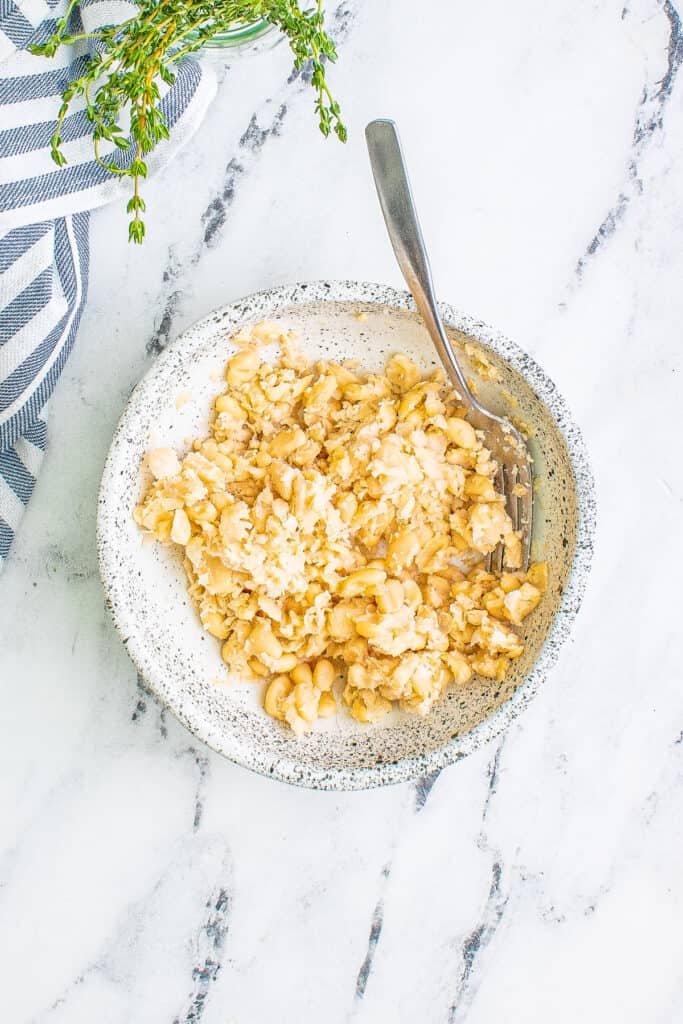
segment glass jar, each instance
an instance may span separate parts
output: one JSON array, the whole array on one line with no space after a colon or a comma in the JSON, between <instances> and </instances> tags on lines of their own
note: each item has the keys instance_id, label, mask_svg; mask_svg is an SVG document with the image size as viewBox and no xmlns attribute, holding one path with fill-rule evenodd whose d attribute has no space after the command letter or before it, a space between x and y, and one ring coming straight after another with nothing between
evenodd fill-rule
<instances>
[{"instance_id":1,"label":"glass jar","mask_svg":"<svg viewBox=\"0 0 683 1024\"><path fill-rule=\"evenodd\" d=\"M279 41L279 34L271 24L265 19L259 19L255 21L237 25L229 30L219 33L203 44L203 50L221 50L255 52L268 48Z\"/></svg>"}]
</instances>

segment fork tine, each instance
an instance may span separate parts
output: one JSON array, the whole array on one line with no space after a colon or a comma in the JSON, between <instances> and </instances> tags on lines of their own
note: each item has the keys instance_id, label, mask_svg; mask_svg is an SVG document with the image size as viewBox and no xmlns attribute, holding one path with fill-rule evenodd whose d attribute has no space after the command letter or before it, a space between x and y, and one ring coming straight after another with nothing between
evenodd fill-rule
<instances>
[{"instance_id":1,"label":"fork tine","mask_svg":"<svg viewBox=\"0 0 683 1024\"><path fill-rule=\"evenodd\" d=\"M503 472L504 484L504 488L503 492L506 500L506 507L512 523L513 530L517 532L520 528L521 513L520 510L520 497L513 492L519 481L518 465L514 464L511 466L505 466Z\"/></svg>"},{"instance_id":2,"label":"fork tine","mask_svg":"<svg viewBox=\"0 0 683 1024\"><path fill-rule=\"evenodd\" d=\"M516 464L511 467L506 467L506 475L508 479L508 487L506 492L508 507L508 512L512 521L513 528L516 532L519 528L520 514L519 507L519 497L514 493L514 489L517 485L519 480L518 467Z\"/></svg>"},{"instance_id":3,"label":"fork tine","mask_svg":"<svg viewBox=\"0 0 683 1024\"><path fill-rule=\"evenodd\" d=\"M523 514L522 498L514 493L514 489L520 481L519 468L518 464L514 463L510 465L501 465L495 478L496 491L504 496L505 506L515 531L529 529L529 524L522 522ZM502 542L486 557L486 568L488 572L501 573L505 567L505 548ZM526 570L526 565L522 568Z\"/></svg>"},{"instance_id":4,"label":"fork tine","mask_svg":"<svg viewBox=\"0 0 683 1024\"><path fill-rule=\"evenodd\" d=\"M502 543L499 543L496 548L494 554L495 569L493 570L497 573L501 573L503 569L504 553L504 547Z\"/></svg>"},{"instance_id":5,"label":"fork tine","mask_svg":"<svg viewBox=\"0 0 683 1024\"><path fill-rule=\"evenodd\" d=\"M502 571L503 566L504 548L502 543L499 543L491 554L491 571L498 573ZM506 487L506 482L503 467L501 466L496 474L495 483L497 492L503 494L507 504Z\"/></svg>"}]
</instances>

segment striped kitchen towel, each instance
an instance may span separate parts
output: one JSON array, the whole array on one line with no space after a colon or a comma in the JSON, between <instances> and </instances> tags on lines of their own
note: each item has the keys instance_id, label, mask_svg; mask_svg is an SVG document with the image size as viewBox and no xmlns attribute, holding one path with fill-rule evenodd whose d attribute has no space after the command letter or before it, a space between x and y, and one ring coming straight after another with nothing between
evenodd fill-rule
<instances>
[{"instance_id":1,"label":"striped kitchen towel","mask_svg":"<svg viewBox=\"0 0 683 1024\"><path fill-rule=\"evenodd\" d=\"M58 169L50 158L50 143L63 90L70 80L82 73L88 58L87 42L60 49L52 60L31 55L27 47L48 38L65 7L65 0L0 0L0 570L8 553L15 532L33 489L46 447L46 414L48 401L74 342L87 291L89 210L128 193L129 182L122 182L94 161L89 126L82 104L75 101L61 131L68 164ZM193 133L215 91L214 77L189 58L178 64L175 84L163 94L162 105L171 134L147 159L150 174L159 169ZM75 12L74 32L90 32L104 25L117 24L135 15L135 6L127 0L83 0ZM121 229L126 229L123 211Z\"/></svg>"}]
</instances>

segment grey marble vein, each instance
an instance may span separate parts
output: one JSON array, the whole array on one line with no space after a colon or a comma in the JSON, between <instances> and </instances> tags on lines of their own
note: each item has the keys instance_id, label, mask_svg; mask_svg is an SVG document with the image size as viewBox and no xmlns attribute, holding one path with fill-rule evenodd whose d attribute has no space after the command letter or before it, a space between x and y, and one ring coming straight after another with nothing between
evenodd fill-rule
<instances>
[{"instance_id":1,"label":"grey marble vein","mask_svg":"<svg viewBox=\"0 0 683 1024\"><path fill-rule=\"evenodd\" d=\"M130 716L133 723L142 723L146 718L148 711L153 710L156 715L156 727L161 741L168 738L167 710L159 701L149 688L141 674L136 672L136 693L134 697L134 706Z\"/></svg>"},{"instance_id":2,"label":"grey marble vein","mask_svg":"<svg viewBox=\"0 0 683 1024\"><path fill-rule=\"evenodd\" d=\"M434 771L423 776L416 781L414 785L414 806L416 813L420 812L424 807L430 795L433 788L441 773L441 768Z\"/></svg>"},{"instance_id":3,"label":"grey marble vein","mask_svg":"<svg viewBox=\"0 0 683 1024\"><path fill-rule=\"evenodd\" d=\"M477 844L482 853L492 857L490 888L479 921L472 929L463 943L461 951L461 966L455 994L448 1013L448 1024L458 1024L465 1019L465 1015L475 993L472 976L479 957L492 940L502 920L509 898L502 888L503 863L501 851L494 848L489 842L486 826L492 800L497 792L500 770L501 755L506 739L505 734L497 745L494 755L487 769L488 784L482 811L481 828Z\"/></svg>"},{"instance_id":4,"label":"grey marble vein","mask_svg":"<svg viewBox=\"0 0 683 1024\"><path fill-rule=\"evenodd\" d=\"M268 139L279 136L288 110L286 102L281 102L273 115L263 122L263 110L260 115L253 114L248 126L239 141L238 156L231 158L226 168L222 190L209 204L202 215L203 235L203 246L215 246L225 225L229 209L237 196L239 183L263 148Z\"/></svg>"},{"instance_id":5,"label":"grey marble vein","mask_svg":"<svg viewBox=\"0 0 683 1024\"><path fill-rule=\"evenodd\" d=\"M506 735L505 733L497 744L493 759L487 768L488 786L482 814L482 836L484 826L487 820L492 799L497 791L500 769L500 762L502 753L506 740Z\"/></svg>"},{"instance_id":6,"label":"grey marble vein","mask_svg":"<svg viewBox=\"0 0 683 1024\"><path fill-rule=\"evenodd\" d=\"M220 887L206 903L207 916L200 929L197 942L198 950L198 960L192 971L193 988L185 1011L174 1018L173 1024L197 1024L202 1019L206 1006L206 1001L222 967L222 958L230 924L231 899L228 889Z\"/></svg>"},{"instance_id":7,"label":"grey marble vein","mask_svg":"<svg viewBox=\"0 0 683 1024\"><path fill-rule=\"evenodd\" d=\"M87 969L78 975L68 986L51 1004L44 1012L39 1014L32 1019L31 1024L39 1024L48 1019L50 1014L67 1004L75 990L85 982L89 975L97 970L97 965L93 964Z\"/></svg>"},{"instance_id":8,"label":"grey marble vein","mask_svg":"<svg viewBox=\"0 0 683 1024\"><path fill-rule=\"evenodd\" d=\"M591 261L616 232L633 200L642 194L644 185L640 169L642 158L656 133L663 129L665 109L672 93L683 57L683 35L680 16L676 7L670 0L663 0L661 10L668 23L668 38L665 69L661 79L646 82L636 114L631 147L631 154L626 171L626 182L600 224L585 251L578 261L575 270L576 277L580 279ZM622 12L622 20L630 15L629 7L625 7Z\"/></svg>"},{"instance_id":9,"label":"grey marble vein","mask_svg":"<svg viewBox=\"0 0 683 1024\"><path fill-rule=\"evenodd\" d=\"M195 793L193 824L193 832L197 833L201 824L204 806L204 801L210 770L210 763L208 757L204 754L199 753L196 749L192 748L189 752L193 755L198 775Z\"/></svg>"},{"instance_id":10,"label":"grey marble vein","mask_svg":"<svg viewBox=\"0 0 683 1024\"><path fill-rule=\"evenodd\" d=\"M491 869L491 883L480 921L469 934L462 947L462 966L455 997L449 1009L448 1024L459 1024L464 1020L472 995L470 991L471 977L480 954L484 951L493 938L502 920L508 899L501 889L502 865L495 859Z\"/></svg>"},{"instance_id":11,"label":"grey marble vein","mask_svg":"<svg viewBox=\"0 0 683 1024\"><path fill-rule=\"evenodd\" d=\"M137 690L139 695L136 701L135 707L131 715L131 721L136 722L140 720L145 714L147 710L147 703L148 699L154 700L147 687L144 679L138 671L136 680Z\"/></svg>"},{"instance_id":12,"label":"grey marble vein","mask_svg":"<svg viewBox=\"0 0 683 1024\"><path fill-rule=\"evenodd\" d=\"M371 921L366 954L357 975L355 989L355 1001L363 1000L371 972L376 951L382 931L384 916L384 894L391 871L391 864L389 863L382 869L382 877L381 894L372 913Z\"/></svg>"}]
</instances>

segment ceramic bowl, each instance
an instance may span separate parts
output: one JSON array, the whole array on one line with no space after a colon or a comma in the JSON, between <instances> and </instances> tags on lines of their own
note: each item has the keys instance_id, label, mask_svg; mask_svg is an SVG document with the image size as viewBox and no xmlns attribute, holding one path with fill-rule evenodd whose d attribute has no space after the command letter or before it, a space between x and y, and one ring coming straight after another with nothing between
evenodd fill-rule
<instances>
[{"instance_id":1,"label":"ceramic bowl","mask_svg":"<svg viewBox=\"0 0 683 1024\"><path fill-rule=\"evenodd\" d=\"M264 714L261 686L230 677L220 657L220 643L203 630L187 593L179 551L144 539L131 514L149 482L143 460L148 447L164 444L186 451L188 439L205 434L212 400L221 389L222 370L233 350L229 336L240 326L268 317L300 332L302 348L313 358L359 358L366 369L381 369L388 355L401 350L427 371L437 365L436 354L408 293L368 283L318 282L261 292L218 310L199 322L165 350L133 392L114 436L104 471L99 498L98 543L102 581L114 621L135 664L152 691L190 731L215 750L249 769L290 783L330 790L360 789L408 780L455 762L504 730L543 683L576 616L590 565L594 525L594 486L582 438L554 385L536 363L509 340L446 304L442 306L443 318L485 405L528 426L536 480L533 557L550 562L551 590L525 625L526 646L504 683L479 680L445 694L425 718L396 711L370 729L352 720L346 712L317 724L315 731L298 741L286 727ZM481 379L478 369L481 352L501 371L496 385Z\"/></svg>"}]
</instances>

